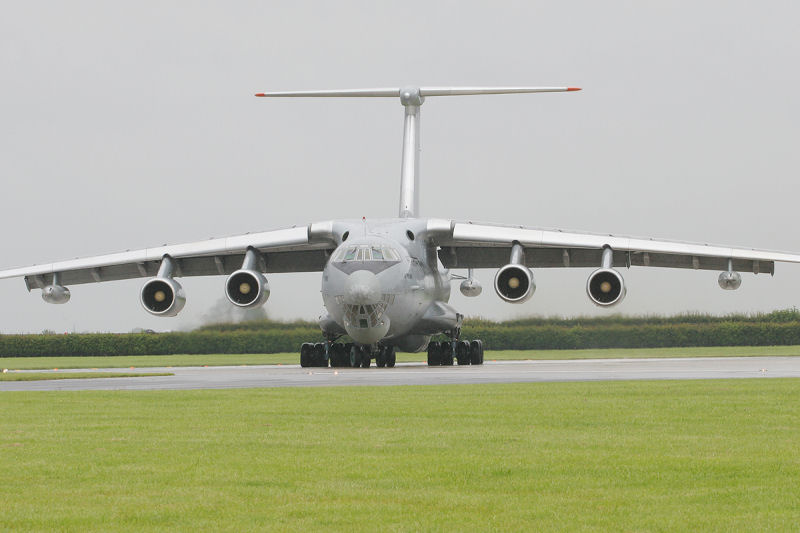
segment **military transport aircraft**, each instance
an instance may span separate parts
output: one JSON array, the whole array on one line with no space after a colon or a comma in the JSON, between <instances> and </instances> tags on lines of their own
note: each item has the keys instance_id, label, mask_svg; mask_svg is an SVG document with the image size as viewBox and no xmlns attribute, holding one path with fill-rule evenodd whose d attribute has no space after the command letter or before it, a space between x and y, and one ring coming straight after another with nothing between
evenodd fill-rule
<instances>
[{"instance_id":1,"label":"military transport aircraft","mask_svg":"<svg viewBox=\"0 0 800 533\"><path fill-rule=\"evenodd\" d=\"M730 291L741 285L741 272L774 274L774 262L800 262L800 255L711 245L552 230L418 217L419 196L420 110L426 97L578 91L570 87L410 87L402 88L279 92L258 93L258 97L398 97L405 110L398 218L378 220L337 220L311 223L306 226L158 247L1 271L0 278L24 277L27 289L40 288L45 302L61 305L70 299L69 285L144 277L151 277L141 288L140 301L147 312L157 316L174 317L185 306L185 293L175 278L187 276L227 275L224 291L232 304L244 308L261 307L271 294L265 273L322 272L322 298L326 312L318 322L327 342L301 345L300 365L369 367L374 358L378 367L395 366L395 350L415 352L427 350L430 365L483 364L483 342L459 338L463 316L448 304L451 280L461 280L460 289L465 296L478 296L483 288L472 276L473 268L495 268L494 289L503 301L520 304L528 300L536 290L531 268L595 267L586 284L587 295L597 306L608 307L619 303L627 293L622 275L614 268L636 266L720 270L719 286ZM449 341L431 342L432 335L444 334ZM452 274L449 269L467 269L467 277ZM336 342L346 335L354 342Z\"/></svg>"}]
</instances>

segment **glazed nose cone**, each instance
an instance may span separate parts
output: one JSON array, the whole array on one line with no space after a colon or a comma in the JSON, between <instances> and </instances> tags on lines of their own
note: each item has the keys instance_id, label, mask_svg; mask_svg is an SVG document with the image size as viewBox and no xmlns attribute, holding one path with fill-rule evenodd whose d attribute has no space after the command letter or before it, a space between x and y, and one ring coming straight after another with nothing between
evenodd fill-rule
<instances>
[{"instance_id":1,"label":"glazed nose cone","mask_svg":"<svg viewBox=\"0 0 800 533\"><path fill-rule=\"evenodd\" d=\"M345 286L344 299L347 304L364 305L376 304L381 301L382 295L380 284L375 274L366 270L358 270L349 275Z\"/></svg>"}]
</instances>

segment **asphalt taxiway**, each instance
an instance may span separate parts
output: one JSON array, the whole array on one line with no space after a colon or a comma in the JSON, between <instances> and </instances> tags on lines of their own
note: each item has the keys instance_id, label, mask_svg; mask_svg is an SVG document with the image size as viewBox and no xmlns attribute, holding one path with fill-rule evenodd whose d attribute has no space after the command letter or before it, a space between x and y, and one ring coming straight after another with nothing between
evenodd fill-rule
<instances>
[{"instance_id":1,"label":"asphalt taxiway","mask_svg":"<svg viewBox=\"0 0 800 533\"><path fill-rule=\"evenodd\" d=\"M394 368L353 369L349 368L302 368L296 365L142 368L137 368L135 372L171 372L172 376L121 378L67 379L40 381L18 381L0 382L0 391L157 390L178 390L277 387L424 385L575 381L693 379L800 377L800 357L716 357L710 358L638 359L615 359L524 361L508 361L488 362L482 366L429 367L420 363L399 364ZM130 369L101 369L100 372L130 371ZM62 374L86 370L57 370Z\"/></svg>"}]
</instances>

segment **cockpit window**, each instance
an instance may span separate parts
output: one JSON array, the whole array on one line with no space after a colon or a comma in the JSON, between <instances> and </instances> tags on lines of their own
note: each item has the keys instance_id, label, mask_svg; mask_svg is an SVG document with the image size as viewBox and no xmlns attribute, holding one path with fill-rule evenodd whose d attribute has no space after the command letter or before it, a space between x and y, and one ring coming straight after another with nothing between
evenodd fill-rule
<instances>
[{"instance_id":1,"label":"cockpit window","mask_svg":"<svg viewBox=\"0 0 800 533\"><path fill-rule=\"evenodd\" d=\"M340 249L337 253L333 260L336 262L359 261L400 261L400 256L396 250L388 246L366 245L360 245Z\"/></svg>"}]
</instances>

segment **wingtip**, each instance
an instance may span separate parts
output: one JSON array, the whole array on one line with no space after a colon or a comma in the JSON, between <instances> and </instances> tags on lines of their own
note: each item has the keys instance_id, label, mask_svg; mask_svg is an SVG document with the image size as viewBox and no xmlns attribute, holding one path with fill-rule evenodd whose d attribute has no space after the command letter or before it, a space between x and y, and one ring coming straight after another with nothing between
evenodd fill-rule
<instances>
[{"instance_id":1,"label":"wingtip","mask_svg":"<svg viewBox=\"0 0 800 533\"><path fill-rule=\"evenodd\" d=\"M267 95L264 93L256 93L255 96L258 97L264 97Z\"/></svg>"},{"instance_id":2,"label":"wingtip","mask_svg":"<svg viewBox=\"0 0 800 533\"><path fill-rule=\"evenodd\" d=\"M569 87L568 86L567 91L578 91L582 90L582 88L576 87Z\"/></svg>"}]
</instances>

